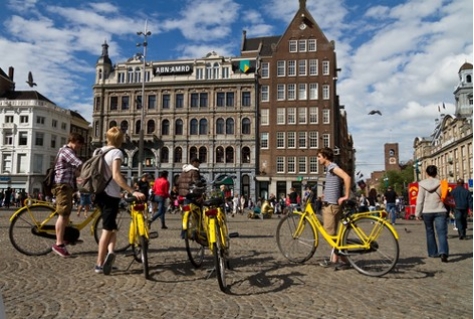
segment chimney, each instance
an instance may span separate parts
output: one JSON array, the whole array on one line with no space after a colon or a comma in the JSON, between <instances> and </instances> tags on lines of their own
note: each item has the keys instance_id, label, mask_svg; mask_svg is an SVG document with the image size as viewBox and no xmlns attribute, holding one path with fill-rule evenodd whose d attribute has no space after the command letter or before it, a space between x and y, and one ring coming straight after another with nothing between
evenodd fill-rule
<instances>
[{"instance_id":1,"label":"chimney","mask_svg":"<svg viewBox=\"0 0 474 319\"><path fill-rule=\"evenodd\" d=\"M14 79L14 69L11 65L9 68L9 73L8 75L11 81L15 80Z\"/></svg>"}]
</instances>

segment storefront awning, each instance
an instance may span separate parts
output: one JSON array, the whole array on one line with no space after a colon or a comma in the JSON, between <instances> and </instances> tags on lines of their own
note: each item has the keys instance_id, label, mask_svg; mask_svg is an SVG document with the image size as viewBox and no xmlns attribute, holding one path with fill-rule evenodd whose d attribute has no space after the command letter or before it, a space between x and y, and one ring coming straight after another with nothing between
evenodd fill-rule
<instances>
[{"instance_id":1,"label":"storefront awning","mask_svg":"<svg viewBox=\"0 0 474 319\"><path fill-rule=\"evenodd\" d=\"M269 182L271 181L271 177L267 176L256 176L256 180L259 181L264 181Z\"/></svg>"}]
</instances>

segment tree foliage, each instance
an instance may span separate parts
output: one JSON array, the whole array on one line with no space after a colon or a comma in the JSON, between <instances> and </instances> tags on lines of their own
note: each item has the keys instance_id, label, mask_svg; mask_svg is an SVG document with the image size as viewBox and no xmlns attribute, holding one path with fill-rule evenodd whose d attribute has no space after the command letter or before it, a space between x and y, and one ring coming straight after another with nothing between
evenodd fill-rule
<instances>
[{"instance_id":1,"label":"tree foliage","mask_svg":"<svg viewBox=\"0 0 474 319\"><path fill-rule=\"evenodd\" d=\"M407 165L405 168L400 171L390 170L392 171L387 171L385 176L381 180L379 186L379 190L383 193L385 192L388 186L392 186L396 193L402 195L406 197L407 188L409 183L413 182L415 179L413 168L411 165ZM388 178L388 181L383 179Z\"/></svg>"}]
</instances>

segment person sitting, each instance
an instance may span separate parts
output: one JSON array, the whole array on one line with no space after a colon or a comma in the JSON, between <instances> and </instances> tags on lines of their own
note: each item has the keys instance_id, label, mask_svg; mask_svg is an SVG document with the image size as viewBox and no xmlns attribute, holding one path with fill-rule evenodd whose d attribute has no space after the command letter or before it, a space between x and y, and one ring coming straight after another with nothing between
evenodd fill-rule
<instances>
[{"instance_id":1,"label":"person sitting","mask_svg":"<svg viewBox=\"0 0 474 319\"><path fill-rule=\"evenodd\" d=\"M248 214L248 218L253 219L259 218L262 219L269 219L273 216L274 210L269 201L270 200L265 200L261 208L260 207L256 207L253 212L249 212Z\"/></svg>"}]
</instances>

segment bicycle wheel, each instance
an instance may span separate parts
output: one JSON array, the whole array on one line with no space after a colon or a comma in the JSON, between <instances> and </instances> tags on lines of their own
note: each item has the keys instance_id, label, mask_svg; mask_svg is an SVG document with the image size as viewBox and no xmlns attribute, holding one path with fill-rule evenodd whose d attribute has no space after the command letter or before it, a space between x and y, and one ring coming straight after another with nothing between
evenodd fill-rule
<instances>
[{"instance_id":1,"label":"bicycle wheel","mask_svg":"<svg viewBox=\"0 0 474 319\"><path fill-rule=\"evenodd\" d=\"M227 292L226 269L227 264L226 259L226 251L222 242L222 238L221 229L218 223L216 223L216 243L213 244L213 250L214 262L218 281L221 292Z\"/></svg>"},{"instance_id":2,"label":"bicycle wheel","mask_svg":"<svg viewBox=\"0 0 474 319\"><path fill-rule=\"evenodd\" d=\"M148 254L148 239L144 236L140 236L140 240L141 260L143 267L143 268L145 279L148 279L149 275L149 271Z\"/></svg>"},{"instance_id":3,"label":"bicycle wheel","mask_svg":"<svg viewBox=\"0 0 474 319\"><path fill-rule=\"evenodd\" d=\"M203 234L200 233L199 228L199 224L200 222L198 214L191 212L188 217L187 228L185 235L185 240L186 250L188 257L190 261L194 267L198 268L202 265L204 257L204 248L205 250L204 242L204 238L200 238Z\"/></svg>"},{"instance_id":4,"label":"bicycle wheel","mask_svg":"<svg viewBox=\"0 0 474 319\"><path fill-rule=\"evenodd\" d=\"M130 245L128 235L128 229L130 228L131 218L130 213L128 207L124 207L120 206L119 211L117 215L116 222L117 222L118 230L116 233L116 239L115 252L122 252L126 250ZM96 220L94 226L93 225L94 231L94 236L96 243L99 243L100 237L103 229L102 216L99 216Z\"/></svg>"},{"instance_id":5,"label":"bicycle wheel","mask_svg":"<svg viewBox=\"0 0 474 319\"><path fill-rule=\"evenodd\" d=\"M365 275L375 277L384 275L392 270L398 261L399 255L399 246L398 241L390 228L384 223L373 218L367 218L363 217L353 221L346 229L344 233L342 242L344 246L354 244L364 243L371 240L369 249L358 248L344 250L350 263L356 270Z\"/></svg>"},{"instance_id":6,"label":"bicycle wheel","mask_svg":"<svg viewBox=\"0 0 474 319\"><path fill-rule=\"evenodd\" d=\"M36 256L45 255L52 251L52 246L56 243L55 226L56 218L53 218L41 227L43 231L38 231L37 225L45 221L51 214L55 212L54 208L48 205L39 205L37 206L23 207L11 222L9 229L9 237L13 247L21 253L30 256Z\"/></svg>"},{"instance_id":7,"label":"bicycle wheel","mask_svg":"<svg viewBox=\"0 0 474 319\"><path fill-rule=\"evenodd\" d=\"M318 245L318 237L316 231L310 223L307 217L303 220L302 228L299 234L295 234L302 215L297 213L289 213L281 219L277 227L276 236L277 244L280 251L289 261L296 263L302 263L310 259L314 254Z\"/></svg>"}]
</instances>

